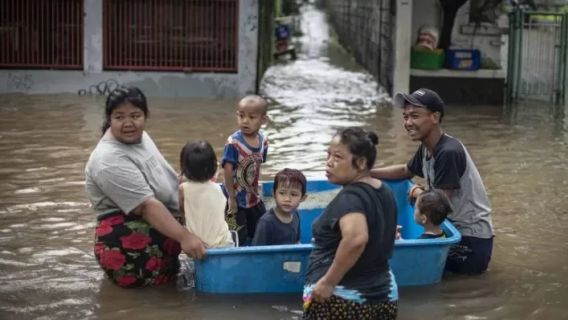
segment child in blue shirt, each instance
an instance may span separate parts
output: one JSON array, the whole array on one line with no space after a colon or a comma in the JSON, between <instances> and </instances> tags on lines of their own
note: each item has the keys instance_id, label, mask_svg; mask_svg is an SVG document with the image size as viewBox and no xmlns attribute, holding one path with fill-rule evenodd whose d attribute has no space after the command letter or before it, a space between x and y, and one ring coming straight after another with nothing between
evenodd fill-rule
<instances>
[{"instance_id":1,"label":"child in blue shirt","mask_svg":"<svg viewBox=\"0 0 568 320\"><path fill-rule=\"evenodd\" d=\"M306 177L298 170L286 168L278 172L274 178L273 191L275 202L275 207L263 215L259 220L252 243L252 245L278 245L299 243L300 239L300 221L297 209L301 202L305 200L306 196Z\"/></svg>"},{"instance_id":2,"label":"child in blue shirt","mask_svg":"<svg viewBox=\"0 0 568 320\"><path fill-rule=\"evenodd\" d=\"M415 221L424 227L425 231L418 239L446 238L446 234L440 226L446 218L452 211L450 203L446 195L441 191L435 189L431 189L421 193L417 198L415 207L414 216Z\"/></svg>"},{"instance_id":3,"label":"child in blue shirt","mask_svg":"<svg viewBox=\"0 0 568 320\"><path fill-rule=\"evenodd\" d=\"M239 129L227 139L221 164L224 171L224 180L223 189L227 197L227 218L237 224L229 223L229 226L237 230L239 243L242 244L253 237L258 219L266 210L259 192L259 180L261 164L265 162L267 157L268 141L265 135L260 132L261 126L266 123L268 102L259 96L253 95L245 97L238 102L236 115Z\"/></svg>"}]
</instances>

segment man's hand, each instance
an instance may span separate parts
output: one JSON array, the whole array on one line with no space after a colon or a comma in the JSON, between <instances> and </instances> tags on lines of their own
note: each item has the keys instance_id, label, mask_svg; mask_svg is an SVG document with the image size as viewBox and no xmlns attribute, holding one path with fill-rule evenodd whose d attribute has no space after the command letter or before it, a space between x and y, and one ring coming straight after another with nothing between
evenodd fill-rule
<instances>
[{"instance_id":1,"label":"man's hand","mask_svg":"<svg viewBox=\"0 0 568 320\"><path fill-rule=\"evenodd\" d=\"M415 184L410 189L408 193L408 199L409 203L414 204L417 198L420 194L424 192L425 189L421 185Z\"/></svg>"}]
</instances>

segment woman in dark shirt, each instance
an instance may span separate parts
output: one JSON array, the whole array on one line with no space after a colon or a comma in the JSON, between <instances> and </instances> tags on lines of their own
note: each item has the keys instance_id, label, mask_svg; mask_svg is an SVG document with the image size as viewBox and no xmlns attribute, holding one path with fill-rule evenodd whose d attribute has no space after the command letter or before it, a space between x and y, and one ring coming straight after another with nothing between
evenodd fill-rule
<instances>
[{"instance_id":1,"label":"woman in dark shirt","mask_svg":"<svg viewBox=\"0 0 568 320\"><path fill-rule=\"evenodd\" d=\"M314 241L314 249L310 257L304 290L304 319L396 319L398 294L395 280L388 263L394 246L396 227L396 205L391 190L379 180L370 176L370 170L373 166L376 158L377 134L358 128L347 128L338 132L333 138L329 146L326 167L326 175L329 181L344 186L312 226Z\"/></svg>"}]
</instances>

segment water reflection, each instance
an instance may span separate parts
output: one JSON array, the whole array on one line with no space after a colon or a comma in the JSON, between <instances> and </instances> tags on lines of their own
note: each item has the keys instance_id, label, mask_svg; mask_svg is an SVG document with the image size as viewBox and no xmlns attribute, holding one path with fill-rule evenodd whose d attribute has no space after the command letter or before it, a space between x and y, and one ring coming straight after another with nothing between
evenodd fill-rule
<instances>
[{"instance_id":1,"label":"water reflection","mask_svg":"<svg viewBox=\"0 0 568 320\"><path fill-rule=\"evenodd\" d=\"M141 290L121 290L105 280L92 255L94 215L83 193L84 165L99 136L102 117L102 99L62 95L1 95L0 100L0 304L0 319L170 318L175 319L297 319L301 307L299 295L208 296L177 290L175 285ZM441 284L422 288L401 288L400 319L566 319L568 292L568 249L568 177L568 142L566 109L537 104L516 106L510 109L489 106L449 107L443 124L447 132L463 140L478 165L493 204L496 233L494 258L488 273L479 277L446 276ZM402 128L401 111L389 106L387 98L367 74L349 64L353 60L338 49L326 33L306 29L303 47L309 46L296 62L280 64L269 70L261 90L275 101L269 112L274 122L267 130L271 142L268 161L263 167L263 178L268 179L285 165L300 168L310 176L322 175L327 144L337 127L360 125L377 131L380 135L379 164L405 163L416 148ZM151 98L148 130L167 159L177 168L179 150L187 140L208 139L220 155L227 136L237 128L232 101L184 100ZM312 7L306 7L302 12L313 19L302 28L325 28L324 15ZM317 57L327 52L335 54L333 59ZM325 36L326 41L315 41L315 35Z\"/></svg>"},{"instance_id":2,"label":"water reflection","mask_svg":"<svg viewBox=\"0 0 568 320\"><path fill-rule=\"evenodd\" d=\"M354 66L349 70L345 68L345 62L353 60L330 37L325 15L311 6L304 6L302 10L301 29L302 35L297 41L296 46L300 49L298 61L282 63L270 68L263 79L261 91L276 102L276 106L268 112L273 124L268 130L268 135L272 144L278 147L278 152L270 154L271 169L266 173L273 173L287 166L307 171L308 175L321 175L328 142L338 128L349 126L364 126L376 116L377 106L388 99L388 95L384 94L370 75L364 73L360 67ZM335 59L331 62L328 56L329 52L335 52Z\"/></svg>"}]
</instances>

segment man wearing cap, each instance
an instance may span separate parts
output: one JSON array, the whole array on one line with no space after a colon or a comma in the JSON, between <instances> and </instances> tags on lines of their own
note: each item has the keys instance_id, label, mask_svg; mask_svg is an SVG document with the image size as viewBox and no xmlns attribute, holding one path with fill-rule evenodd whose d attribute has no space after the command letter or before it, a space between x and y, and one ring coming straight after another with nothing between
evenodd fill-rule
<instances>
[{"instance_id":1,"label":"man wearing cap","mask_svg":"<svg viewBox=\"0 0 568 320\"><path fill-rule=\"evenodd\" d=\"M483 183L479 173L464 145L457 139L445 133L441 126L442 119L444 115L444 103L437 93L428 89L419 89L411 94L397 93L394 98L395 106L403 108L404 126L412 140L421 142L417 151L407 164L395 165L371 170L372 176L382 179L410 179L416 175L425 179L427 188L442 190L451 201L453 212L448 218L458 229L462 235L461 243L451 247L446 264L446 269L453 272L472 274L478 274L483 272L487 269L492 253L494 231L492 224L490 203ZM409 196L416 198L424 189L414 187Z\"/></svg>"}]
</instances>

